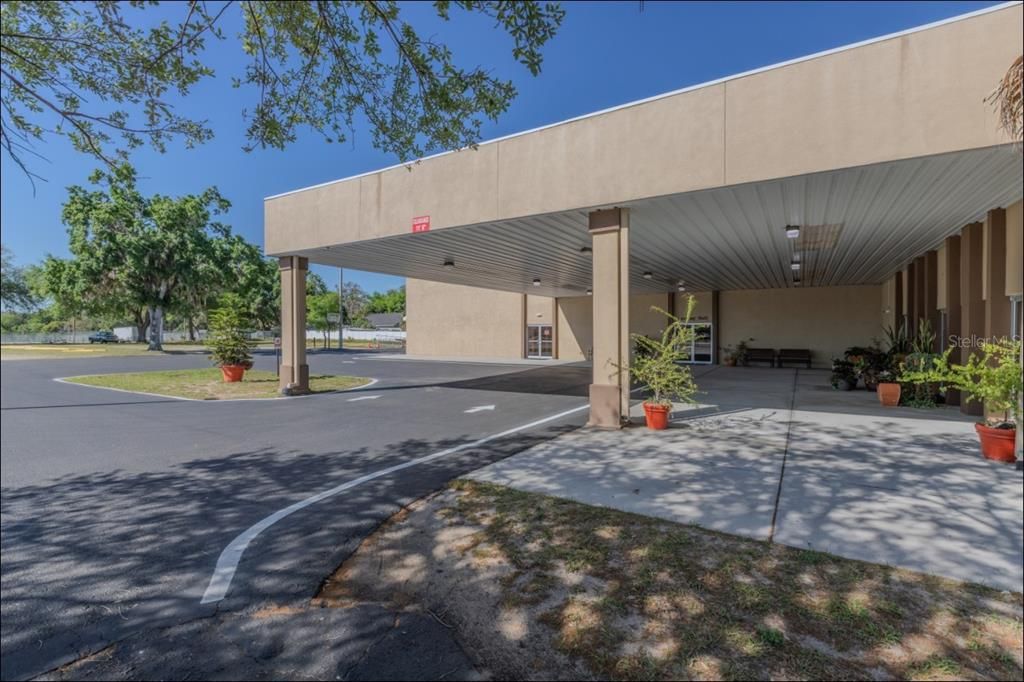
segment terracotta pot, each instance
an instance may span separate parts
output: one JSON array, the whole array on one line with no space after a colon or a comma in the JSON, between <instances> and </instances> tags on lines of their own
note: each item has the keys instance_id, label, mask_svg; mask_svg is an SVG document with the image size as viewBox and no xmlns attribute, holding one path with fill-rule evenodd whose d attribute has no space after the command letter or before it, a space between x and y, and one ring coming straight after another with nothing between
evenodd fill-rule
<instances>
[{"instance_id":1,"label":"terracotta pot","mask_svg":"<svg viewBox=\"0 0 1024 682\"><path fill-rule=\"evenodd\" d=\"M246 365L221 365L220 367L224 382L238 382L242 381L246 369Z\"/></svg>"},{"instance_id":2,"label":"terracotta pot","mask_svg":"<svg viewBox=\"0 0 1024 682\"><path fill-rule=\"evenodd\" d=\"M890 407L898 406L901 394L901 387L899 383L891 382L878 382L877 391L879 401L883 406Z\"/></svg>"},{"instance_id":3,"label":"terracotta pot","mask_svg":"<svg viewBox=\"0 0 1024 682\"><path fill-rule=\"evenodd\" d=\"M1004 429L993 428L977 422L975 428L979 436L982 454L987 459L1001 462L1016 463L1015 448L1016 428Z\"/></svg>"},{"instance_id":4,"label":"terracotta pot","mask_svg":"<svg viewBox=\"0 0 1024 682\"><path fill-rule=\"evenodd\" d=\"M644 402L643 406L645 413L647 427L654 430L660 430L667 429L668 425L668 420L671 407L666 405L653 404Z\"/></svg>"}]
</instances>

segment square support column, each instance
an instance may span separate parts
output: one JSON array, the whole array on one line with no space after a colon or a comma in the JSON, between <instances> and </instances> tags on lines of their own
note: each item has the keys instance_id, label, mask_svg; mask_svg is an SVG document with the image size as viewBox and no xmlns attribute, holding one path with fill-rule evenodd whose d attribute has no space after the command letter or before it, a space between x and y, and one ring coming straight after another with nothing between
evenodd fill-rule
<instances>
[{"instance_id":1,"label":"square support column","mask_svg":"<svg viewBox=\"0 0 1024 682\"><path fill-rule=\"evenodd\" d=\"M959 335L961 330L961 291L960 270L961 264L960 235L947 237L944 244L943 255L945 262L944 296L947 319L946 331L947 338L941 340L940 346L945 349L951 346ZM946 404L951 405L960 405L960 391L951 388L946 394ZM955 351L950 355L955 359L959 359L959 353Z\"/></svg>"},{"instance_id":2,"label":"square support column","mask_svg":"<svg viewBox=\"0 0 1024 682\"><path fill-rule=\"evenodd\" d=\"M628 369L630 356L629 321L629 218L628 209L615 208L589 213L589 226L592 242L593 368L590 389L590 417L587 425L608 428L620 428L629 415L630 382Z\"/></svg>"},{"instance_id":3,"label":"square support column","mask_svg":"<svg viewBox=\"0 0 1024 682\"><path fill-rule=\"evenodd\" d=\"M987 212L984 223L983 251L984 255L984 270L983 292L985 303L985 337L990 340L1011 336L1012 332L1011 327L1010 302L1006 292L1006 213L1004 209L994 209Z\"/></svg>"},{"instance_id":4,"label":"square support column","mask_svg":"<svg viewBox=\"0 0 1024 682\"><path fill-rule=\"evenodd\" d=\"M985 303L983 299L983 224L973 222L962 230L960 242L960 297L961 307L960 356L961 362L966 361L972 351L976 350L978 341L985 335ZM961 398L960 411L965 414L979 416L983 414L983 407L981 403Z\"/></svg>"},{"instance_id":5,"label":"square support column","mask_svg":"<svg viewBox=\"0 0 1024 682\"><path fill-rule=\"evenodd\" d=\"M907 266L906 271L906 283L907 281L906 296L907 332L909 337L913 338L916 334L918 313L917 306L917 286L916 261L911 261Z\"/></svg>"},{"instance_id":6,"label":"square support column","mask_svg":"<svg viewBox=\"0 0 1024 682\"><path fill-rule=\"evenodd\" d=\"M279 268L281 279L281 326L282 358L279 377L279 389L290 394L309 393L309 370L306 361L306 278L308 270L308 258L296 256L284 256L279 259Z\"/></svg>"},{"instance_id":7,"label":"square support column","mask_svg":"<svg viewBox=\"0 0 1024 682\"><path fill-rule=\"evenodd\" d=\"M932 345L931 352L937 352L940 345L938 336L941 332L940 312L938 306L938 252L932 249L923 256L923 305L922 318L928 320L931 330L937 336Z\"/></svg>"}]
</instances>

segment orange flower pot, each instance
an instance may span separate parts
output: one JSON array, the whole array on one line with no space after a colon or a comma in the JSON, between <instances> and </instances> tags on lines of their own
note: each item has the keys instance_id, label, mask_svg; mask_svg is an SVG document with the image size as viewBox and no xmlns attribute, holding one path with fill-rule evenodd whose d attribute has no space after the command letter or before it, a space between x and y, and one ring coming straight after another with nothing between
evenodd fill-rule
<instances>
[{"instance_id":1,"label":"orange flower pot","mask_svg":"<svg viewBox=\"0 0 1024 682\"><path fill-rule=\"evenodd\" d=\"M993 428L977 422L975 428L979 436L982 455L987 459L1001 462L1016 463L1015 446L1016 428L1004 429Z\"/></svg>"},{"instance_id":2,"label":"orange flower pot","mask_svg":"<svg viewBox=\"0 0 1024 682\"><path fill-rule=\"evenodd\" d=\"M901 394L901 387L899 383L889 382L880 382L877 386L877 394L880 402L883 406L890 407L898 406Z\"/></svg>"},{"instance_id":3,"label":"orange flower pot","mask_svg":"<svg viewBox=\"0 0 1024 682\"><path fill-rule=\"evenodd\" d=\"M654 404L644 402L643 407L645 412L646 424L648 428L655 430L662 430L667 429L668 425L669 414L671 410L670 406Z\"/></svg>"},{"instance_id":4,"label":"orange flower pot","mask_svg":"<svg viewBox=\"0 0 1024 682\"><path fill-rule=\"evenodd\" d=\"M242 381L246 369L246 365L221 365L220 367L224 382L238 382Z\"/></svg>"}]
</instances>

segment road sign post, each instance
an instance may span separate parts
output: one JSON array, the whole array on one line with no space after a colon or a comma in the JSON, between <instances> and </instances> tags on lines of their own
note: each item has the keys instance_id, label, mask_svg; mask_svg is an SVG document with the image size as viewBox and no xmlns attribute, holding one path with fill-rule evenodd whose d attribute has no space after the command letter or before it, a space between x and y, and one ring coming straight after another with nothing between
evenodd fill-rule
<instances>
[{"instance_id":1,"label":"road sign post","mask_svg":"<svg viewBox=\"0 0 1024 682\"><path fill-rule=\"evenodd\" d=\"M282 346L281 337L274 337L274 343L276 359L276 372L279 378L280 373L281 357L281 348Z\"/></svg>"}]
</instances>

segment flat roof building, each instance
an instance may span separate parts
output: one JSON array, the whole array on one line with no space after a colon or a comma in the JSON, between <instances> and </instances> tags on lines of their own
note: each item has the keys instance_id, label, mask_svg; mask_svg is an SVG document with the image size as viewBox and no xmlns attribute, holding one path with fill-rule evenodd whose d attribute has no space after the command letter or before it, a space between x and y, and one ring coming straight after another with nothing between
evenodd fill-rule
<instances>
[{"instance_id":1,"label":"flat roof building","mask_svg":"<svg viewBox=\"0 0 1024 682\"><path fill-rule=\"evenodd\" d=\"M951 336L1020 334L1023 240L1021 156L1004 134L986 97L1022 50L1022 4L1009 3L957 18L695 86L422 160L266 198L265 251L280 258L282 271L283 384L306 386L304 279L309 262L407 276L407 329L409 354L592 359L591 424L615 427L628 407L628 379L616 368L629 365L629 332L656 333L665 319L650 306L676 310L681 294L695 294L701 334L692 354L696 362L720 362L723 350L743 341L762 348L810 350L813 365L826 366L848 346L869 344L888 325L929 319L943 345Z\"/></svg>"}]
</instances>

